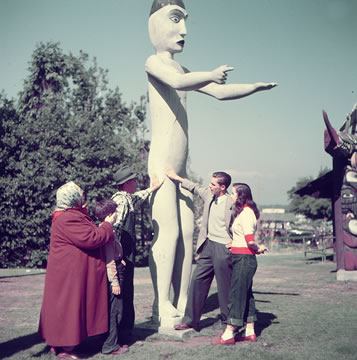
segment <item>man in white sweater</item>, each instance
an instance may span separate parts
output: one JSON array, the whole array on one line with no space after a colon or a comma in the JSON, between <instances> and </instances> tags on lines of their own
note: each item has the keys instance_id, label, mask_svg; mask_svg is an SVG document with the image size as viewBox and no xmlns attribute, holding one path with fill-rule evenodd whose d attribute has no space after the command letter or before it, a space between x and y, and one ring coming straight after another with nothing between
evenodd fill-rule
<instances>
[{"instance_id":1,"label":"man in white sweater","mask_svg":"<svg viewBox=\"0 0 357 360\"><path fill-rule=\"evenodd\" d=\"M177 175L171 167L166 174L171 180L180 182L182 187L199 196L205 201L202 217L202 224L198 238L196 252L198 255L197 264L192 276L187 303L184 316L181 323L175 326L175 330L185 330L191 328L198 329L198 325L213 278L216 277L218 292L218 297L222 322L226 323L228 312L228 300L232 269L231 256L230 251L225 245L231 241L230 225L232 208L232 202L227 190L231 183L231 179L230 175L224 172L217 172L213 173L209 187L205 187L199 184L194 183Z\"/></svg>"}]
</instances>

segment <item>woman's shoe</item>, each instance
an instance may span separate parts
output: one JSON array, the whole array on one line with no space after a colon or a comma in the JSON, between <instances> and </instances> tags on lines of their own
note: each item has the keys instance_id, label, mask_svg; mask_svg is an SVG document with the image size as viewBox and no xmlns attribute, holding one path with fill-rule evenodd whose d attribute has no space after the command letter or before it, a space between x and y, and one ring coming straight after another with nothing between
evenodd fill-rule
<instances>
[{"instance_id":1,"label":"woman's shoe","mask_svg":"<svg viewBox=\"0 0 357 360\"><path fill-rule=\"evenodd\" d=\"M221 338L223 337L219 337L217 340L212 342L212 344L217 345L235 345L235 341L234 337L230 339L224 340Z\"/></svg>"},{"instance_id":2,"label":"woman's shoe","mask_svg":"<svg viewBox=\"0 0 357 360\"><path fill-rule=\"evenodd\" d=\"M80 359L77 356L70 352L60 352L57 357L57 359L61 360L68 359Z\"/></svg>"},{"instance_id":3,"label":"woman's shoe","mask_svg":"<svg viewBox=\"0 0 357 360\"><path fill-rule=\"evenodd\" d=\"M242 337L238 337L236 341L239 342L247 341L251 342L255 342L257 341L256 334L251 335Z\"/></svg>"}]
</instances>

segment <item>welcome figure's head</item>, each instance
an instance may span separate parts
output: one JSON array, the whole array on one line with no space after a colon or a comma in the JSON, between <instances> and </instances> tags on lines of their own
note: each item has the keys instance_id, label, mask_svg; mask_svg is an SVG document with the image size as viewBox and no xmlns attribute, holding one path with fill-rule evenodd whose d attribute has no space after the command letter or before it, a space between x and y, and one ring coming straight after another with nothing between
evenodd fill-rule
<instances>
[{"instance_id":1,"label":"welcome figure's head","mask_svg":"<svg viewBox=\"0 0 357 360\"><path fill-rule=\"evenodd\" d=\"M149 35L152 43L157 53L166 53L171 56L172 56L176 53L182 52L184 45L184 38L187 33L186 26L187 11L182 0L154 0L151 10L148 24L149 30Z\"/></svg>"}]
</instances>

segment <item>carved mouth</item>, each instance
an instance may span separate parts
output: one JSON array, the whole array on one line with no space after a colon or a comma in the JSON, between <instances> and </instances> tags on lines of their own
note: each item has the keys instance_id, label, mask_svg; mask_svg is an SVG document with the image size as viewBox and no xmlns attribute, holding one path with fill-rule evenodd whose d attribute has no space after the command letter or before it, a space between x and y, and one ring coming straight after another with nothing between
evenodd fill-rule
<instances>
[{"instance_id":1,"label":"carved mouth","mask_svg":"<svg viewBox=\"0 0 357 360\"><path fill-rule=\"evenodd\" d=\"M183 40L181 40L176 43L183 47L185 43L185 41Z\"/></svg>"}]
</instances>

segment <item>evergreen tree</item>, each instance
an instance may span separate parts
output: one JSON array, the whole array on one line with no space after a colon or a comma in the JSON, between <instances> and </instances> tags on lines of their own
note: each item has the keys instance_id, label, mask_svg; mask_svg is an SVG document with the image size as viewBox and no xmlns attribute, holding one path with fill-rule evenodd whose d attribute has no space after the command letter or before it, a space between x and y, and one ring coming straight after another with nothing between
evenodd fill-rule
<instances>
[{"instance_id":1,"label":"evergreen tree","mask_svg":"<svg viewBox=\"0 0 357 360\"><path fill-rule=\"evenodd\" d=\"M288 196L290 201L289 206L289 211L304 215L308 218L313 220L322 219L326 218L330 220L332 216L332 207L330 199L323 199L315 198L311 196L307 195L302 196L295 194L296 191L302 188L314 180L312 177L299 178L295 186L291 188L288 192ZM330 170L326 168L319 171L318 177L322 176Z\"/></svg>"}]
</instances>

